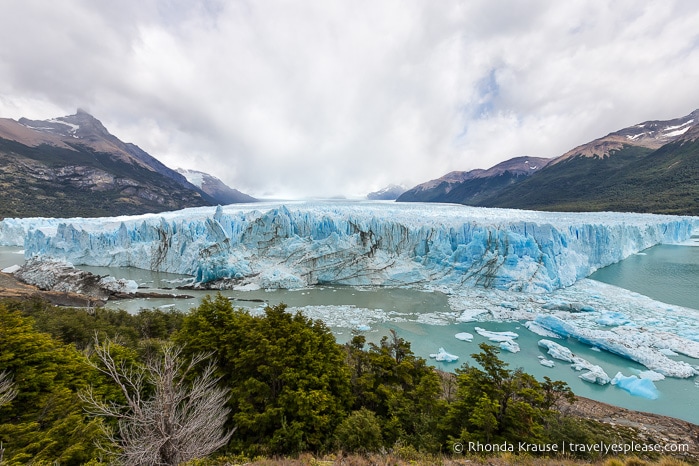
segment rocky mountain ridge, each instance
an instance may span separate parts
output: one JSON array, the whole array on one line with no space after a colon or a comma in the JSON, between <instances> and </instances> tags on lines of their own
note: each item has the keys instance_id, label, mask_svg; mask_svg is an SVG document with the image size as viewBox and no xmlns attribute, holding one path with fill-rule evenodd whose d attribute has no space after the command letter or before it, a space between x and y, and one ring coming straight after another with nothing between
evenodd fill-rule
<instances>
[{"instance_id":1,"label":"rocky mountain ridge","mask_svg":"<svg viewBox=\"0 0 699 466\"><path fill-rule=\"evenodd\" d=\"M85 111L79 109L76 114L47 120L13 119L0 119L0 217L55 216L107 216L156 212L199 206L230 203L228 199L218 198L189 182L185 176L169 168L135 144L123 142L107 130L101 122Z\"/></svg>"},{"instance_id":2,"label":"rocky mountain ridge","mask_svg":"<svg viewBox=\"0 0 699 466\"><path fill-rule=\"evenodd\" d=\"M406 192L398 201L449 202L476 206L559 211L612 211L699 215L699 109L686 116L669 120L646 121L614 132L577 147L554 159L542 159L542 166L528 175L511 169L497 170L490 176L486 173L495 169L467 172L452 172L439 179L423 183ZM497 165L504 169L515 158Z\"/></svg>"},{"instance_id":3,"label":"rocky mountain ridge","mask_svg":"<svg viewBox=\"0 0 699 466\"><path fill-rule=\"evenodd\" d=\"M485 196L531 175L549 163L550 159L524 156L513 158L500 163L488 169L476 169L468 171L453 171L441 177L418 185L408 190L397 198L397 202L446 202L469 203L459 201L468 195L462 192L471 190L469 201L472 197ZM451 193L457 188L457 194Z\"/></svg>"},{"instance_id":4,"label":"rocky mountain ridge","mask_svg":"<svg viewBox=\"0 0 699 466\"><path fill-rule=\"evenodd\" d=\"M231 188L218 178L207 173L195 170L178 168L177 172L184 176L188 182L192 184L216 200L220 204L246 203L253 202L257 202L257 199L239 191L239 190Z\"/></svg>"}]
</instances>

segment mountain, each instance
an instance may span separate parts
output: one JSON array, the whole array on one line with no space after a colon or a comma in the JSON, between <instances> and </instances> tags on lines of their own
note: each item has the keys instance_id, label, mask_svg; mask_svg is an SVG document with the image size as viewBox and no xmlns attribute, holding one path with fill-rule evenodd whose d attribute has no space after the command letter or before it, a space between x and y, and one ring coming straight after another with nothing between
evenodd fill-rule
<instances>
[{"instance_id":1,"label":"mountain","mask_svg":"<svg viewBox=\"0 0 699 466\"><path fill-rule=\"evenodd\" d=\"M450 202L476 206L558 211L621 211L676 214L699 215L699 109L686 116L669 120L646 121L614 132L577 147L554 159L526 158L520 157L509 160L487 170L475 170L468 172L452 172L441 178L416 186L399 197L397 201Z\"/></svg>"},{"instance_id":2,"label":"mountain","mask_svg":"<svg viewBox=\"0 0 699 466\"><path fill-rule=\"evenodd\" d=\"M404 186L392 184L378 191L372 192L366 195L368 200L395 200L407 190Z\"/></svg>"},{"instance_id":3,"label":"mountain","mask_svg":"<svg viewBox=\"0 0 699 466\"><path fill-rule=\"evenodd\" d=\"M237 203L241 203L258 202L255 198L239 191L228 186L219 179L209 174L200 171L178 168L177 172L184 176L190 183L196 186L215 200L218 204L225 205Z\"/></svg>"},{"instance_id":4,"label":"mountain","mask_svg":"<svg viewBox=\"0 0 699 466\"><path fill-rule=\"evenodd\" d=\"M199 188L188 182L184 176L170 169L134 144L123 142L108 132L101 122L83 110L78 110L77 114L43 121L22 118L18 121L0 118L0 217L50 216L55 217L81 216L86 217L137 214L216 204L215 200Z\"/></svg>"},{"instance_id":5,"label":"mountain","mask_svg":"<svg viewBox=\"0 0 699 466\"><path fill-rule=\"evenodd\" d=\"M416 186L407 191L397 198L397 202L451 202L475 205L482 199L490 197L511 185L520 182L533 174L547 164L551 160L543 158L521 156L502 162L486 170L482 169L477 169L469 171L453 171L442 177Z\"/></svg>"},{"instance_id":6,"label":"mountain","mask_svg":"<svg viewBox=\"0 0 699 466\"><path fill-rule=\"evenodd\" d=\"M543 169L524 181L479 202L479 206L566 211L623 211L699 215L699 109L684 117L665 121L649 121L625 128L575 148L552 161Z\"/></svg>"}]
</instances>

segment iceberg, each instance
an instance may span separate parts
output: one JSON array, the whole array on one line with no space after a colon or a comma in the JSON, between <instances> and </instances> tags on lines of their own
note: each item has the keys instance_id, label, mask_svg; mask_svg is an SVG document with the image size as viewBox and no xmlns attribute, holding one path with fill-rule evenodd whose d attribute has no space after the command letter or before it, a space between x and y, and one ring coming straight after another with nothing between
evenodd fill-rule
<instances>
[{"instance_id":1,"label":"iceberg","mask_svg":"<svg viewBox=\"0 0 699 466\"><path fill-rule=\"evenodd\" d=\"M466 332L461 332L456 334L455 333L455 338L459 340L464 341L471 342L474 338L473 334Z\"/></svg>"},{"instance_id":2,"label":"iceberg","mask_svg":"<svg viewBox=\"0 0 699 466\"><path fill-rule=\"evenodd\" d=\"M550 356L556 359L571 363L571 368L577 371L588 371L578 376L583 380L592 383L603 385L610 383L611 379L601 367L593 364L583 358L577 356L569 349L555 342L545 339L538 341L539 346L547 349Z\"/></svg>"},{"instance_id":3,"label":"iceberg","mask_svg":"<svg viewBox=\"0 0 699 466\"><path fill-rule=\"evenodd\" d=\"M5 219L0 222L0 245L24 245L26 257L49 257L81 265L131 267L192 275L201 283L228 280L231 286L256 284L264 288L296 288L318 284L398 286L428 284L455 287L472 286L515 291L546 292L568 286L596 270L659 243L679 243L690 238L696 218L645 214L607 213L559 213L479 208L451 205L399 204L363 202L325 202L313 201L193 208L179 211L135 216L91 219Z\"/></svg>"},{"instance_id":4,"label":"iceberg","mask_svg":"<svg viewBox=\"0 0 699 466\"><path fill-rule=\"evenodd\" d=\"M507 340L500 342L500 343L499 347L503 350L513 353L516 353L520 351L520 347L518 343L517 343L512 340Z\"/></svg>"},{"instance_id":5,"label":"iceberg","mask_svg":"<svg viewBox=\"0 0 699 466\"><path fill-rule=\"evenodd\" d=\"M551 368L555 366L555 362L552 360L546 359L546 358L542 356L538 356L539 362L543 366Z\"/></svg>"},{"instance_id":6,"label":"iceberg","mask_svg":"<svg viewBox=\"0 0 699 466\"><path fill-rule=\"evenodd\" d=\"M447 353L444 348L440 347L437 353L428 355L437 361L442 362L456 362L459 358L458 356Z\"/></svg>"},{"instance_id":7,"label":"iceberg","mask_svg":"<svg viewBox=\"0 0 699 466\"><path fill-rule=\"evenodd\" d=\"M634 375L629 376L625 376L619 371L611 381L611 384L623 389L631 394L631 395L638 396L653 400L657 399L659 396L659 392L653 381L647 378L640 378Z\"/></svg>"},{"instance_id":8,"label":"iceberg","mask_svg":"<svg viewBox=\"0 0 699 466\"><path fill-rule=\"evenodd\" d=\"M494 332L486 330L480 327L474 327L475 331L480 335L488 339L493 342L499 342L511 341L519 336L517 333L508 331L502 332Z\"/></svg>"}]
</instances>

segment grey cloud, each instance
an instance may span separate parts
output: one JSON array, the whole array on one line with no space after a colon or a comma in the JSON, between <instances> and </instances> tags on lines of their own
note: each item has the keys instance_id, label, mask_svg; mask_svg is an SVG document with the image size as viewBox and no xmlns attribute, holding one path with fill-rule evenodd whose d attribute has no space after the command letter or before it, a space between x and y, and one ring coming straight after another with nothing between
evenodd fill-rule
<instances>
[{"instance_id":1,"label":"grey cloud","mask_svg":"<svg viewBox=\"0 0 699 466\"><path fill-rule=\"evenodd\" d=\"M236 187L254 193L286 193L293 195L363 194L394 181L415 184L451 171L485 167L516 155L557 156L580 143L642 120L680 116L699 106L698 8L693 1L537 1L533 2L396 0L343 2L223 1L146 0L121 2L10 0L0 21L0 41L17 45L0 49L0 116L52 117L41 111L72 113L77 106L86 106L120 138L136 143L169 165L208 170Z\"/></svg>"}]
</instances>

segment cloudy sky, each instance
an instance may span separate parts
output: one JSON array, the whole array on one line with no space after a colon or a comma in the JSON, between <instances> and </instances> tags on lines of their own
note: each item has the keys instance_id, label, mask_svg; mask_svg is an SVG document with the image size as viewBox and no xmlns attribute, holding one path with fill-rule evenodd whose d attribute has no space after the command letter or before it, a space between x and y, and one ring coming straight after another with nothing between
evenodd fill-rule
<instances>
[{"instance_id":1,"label":"cloudy sky","mask_svg":"<svg viewBox=\"0 0 699 466\"><path fill-rule=\"evenodd\" d=\"M61 0L0 0L0 117L45 119L74 113L78 107L88 110L122 140L135 143L170 166L205 170L244 192L259 196L360 196L391 183L416 184L455 170L485 168L518 155L553 157L589 140L643 121L684 116L699 107L699 4L694 0L525 0L293 0Z\"/></svg>"}]
</instances>

